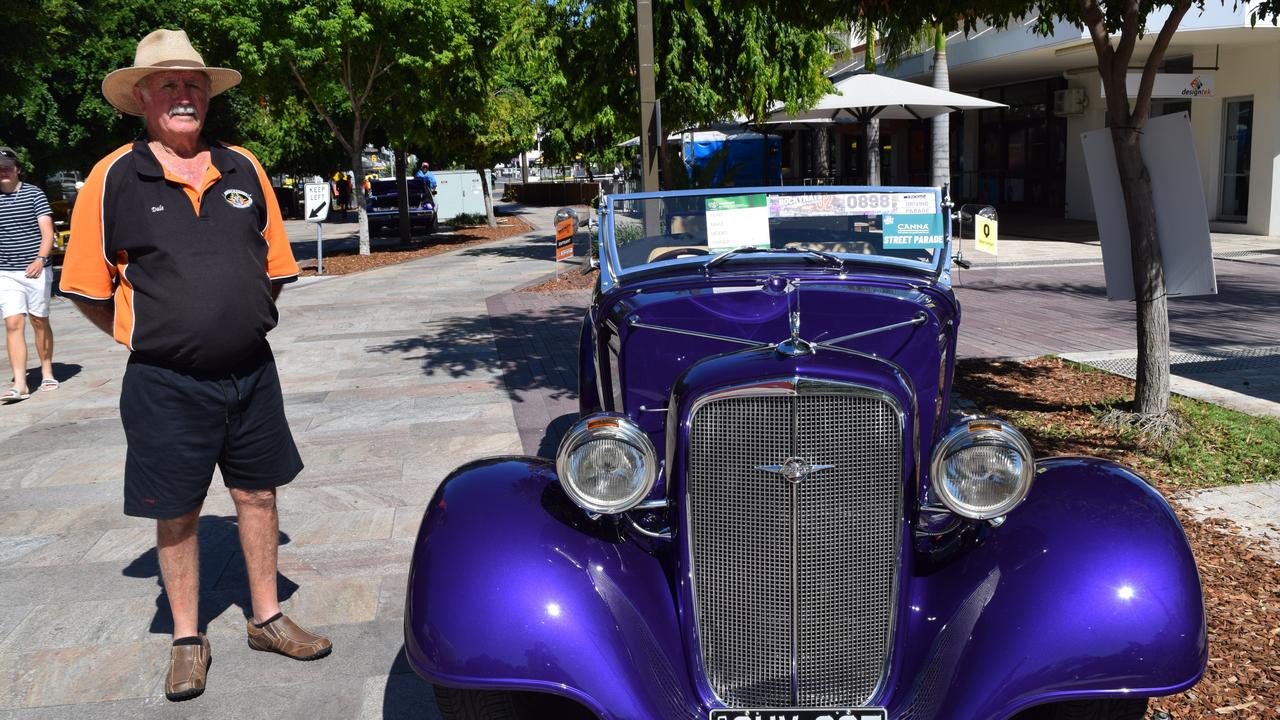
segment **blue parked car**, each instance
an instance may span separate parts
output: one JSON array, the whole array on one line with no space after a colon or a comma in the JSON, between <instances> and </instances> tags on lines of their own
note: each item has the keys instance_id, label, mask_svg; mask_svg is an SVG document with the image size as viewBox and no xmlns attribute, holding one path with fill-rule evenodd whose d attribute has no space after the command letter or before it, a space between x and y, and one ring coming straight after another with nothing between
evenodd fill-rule
<instances>
[{"instance_id":1,"label":"blue parked car","mask_svg":"<svg viewBox=\"0 0 1280 720\"><path fill-rule=\"evenodd\" d=\"M579 418L552 459L503 456L466 464L445 478L424 515L412 562L405 611L405 648L412 667L433 686L445 718L565 717L571 711L608 720L833 720L979 718L1142 718L1149 698L1184 691L1199 681L1207 661L1207 642L1200 580L1186 537L1165 500L1129 468L1087 457L1036 458L1020 431L999 418L954 416L949 399L961 311L951 287L950 205L936 188L769 187L609 196L602 210L600 280L581 329Z\"/></svg>"}]
</instances>

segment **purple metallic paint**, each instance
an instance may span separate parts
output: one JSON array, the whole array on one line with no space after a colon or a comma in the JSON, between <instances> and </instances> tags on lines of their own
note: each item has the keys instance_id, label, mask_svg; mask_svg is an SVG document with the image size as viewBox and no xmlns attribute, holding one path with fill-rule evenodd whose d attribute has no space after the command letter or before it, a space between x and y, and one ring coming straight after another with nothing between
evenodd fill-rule
<instances>
[{"instance_id":1,"label":"purple metallic paint","mask_svg":"<svg viewBox=\"0 0 1280 720\"><path fill-rule=\"evenodd\" d=\"M1170 694L1195 684L1203 670L1208 653L1199 578L1184 534L1164 500L1131 471L1103 460L1064 457L1040 462L1031 495L999 527L965 522L950 538L956 550L933 557L912 533L932 444L941 431L934 403L948 397L959 310L948 288L929 285L910 272L879 271L848 278L822 271L753 265L750 272L652 277L595 297L583 331L584 408L622 409L648 432L668 468L683 467L689 402L708 393L741 384L805 377L877 388L891 394L905 413L901 586L889 673L878 700L894 718L1006 718L1031 705L1066 699ZM704 718L713 699L698 669L700 658L690 602L688 544L680 533L668 542L633 538L612 517L593 521L563 496L551 460L499 457L462 467L443 482L424 517L411 566L405 616L406 654L419 675L441 685L550 692L576 699L604 719ZM797 289L805 339L819 339L902 321L924 308L927 323L841 344L868 356L823 351L798 357L630 326L630 320L773 342L788 337L788 298L771 278L784 268ZM680 498L683 478L664 474L651 497ZM673 447L668 448L667 413L639 413L639 405L678 408ZM614 408L609 377L615 368L623 379L625 408ZM672 526L683 527L678 500Z\"/></svg>"},{"instance_id":2,"label":"purple metallic paint","mask_svg":"<svg viewBox=\"0 0 1280 720\"><path fill-rule=\"evenodd\" d=\"M1040 462L1033 494L1008 520L948 566L924 576L908 556L889 681L881 698L892 718L1005 718L1030 705L1066 699L1170 694L1194 685L1204 670L1207 646L1198 575L1186 539L1164 500L1128 469L1097 459L1059 458ZM544 691L571 697L608 720L706 718L706 701L694 688L694 672L680 630L673 578L680 577L663 553L651 554L635 541L586 531L546 508L560 492L550 462L533 458L498 458L461 468L444 483L430 506L415 548L406 604L406 647L411 666L428 681L445 685Z\"/></svg>"}]
</instances>

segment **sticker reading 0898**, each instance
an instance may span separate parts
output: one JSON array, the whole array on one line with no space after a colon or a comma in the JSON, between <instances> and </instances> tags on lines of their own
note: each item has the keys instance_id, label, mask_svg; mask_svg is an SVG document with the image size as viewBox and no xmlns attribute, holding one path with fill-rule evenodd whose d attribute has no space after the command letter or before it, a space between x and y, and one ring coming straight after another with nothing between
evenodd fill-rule
<instances>
[{"instance_id":1,"label":"sticker reading 0898","mask_svg":"<svg viewBox=\"0 0 1280 720\"><path fill-rule=\"evenodd\" d=\"M887 720L887 711L883 708L863 707L861 708L835 708L815 709L811 708L797 709L776 708L772 709L714 709L710 711L708 720Z\"/></svg>"}]
</instances>

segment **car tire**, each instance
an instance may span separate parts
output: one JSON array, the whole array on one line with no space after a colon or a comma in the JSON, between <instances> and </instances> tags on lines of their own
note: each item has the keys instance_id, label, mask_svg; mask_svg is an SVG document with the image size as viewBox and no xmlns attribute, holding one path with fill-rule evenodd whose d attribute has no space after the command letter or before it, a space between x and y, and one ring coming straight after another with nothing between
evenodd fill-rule
<instances>
[{"instance_id":1,"label":"car tire","mask_svg":"<svg viewBox=\"0 0 1280 720\"><path fill-rule=\"evenodd\" d=\"M1146 717L1148 706L1148 698L1135 698L1114 700L1089 700L1060 703L1037 707L1018 715L1017 720L1141 720Z\"/></svg>"},{"instance_id":2,"label":"car tire","mask_svg":"<svg viewBox=\"0 0 1280 720\"><path fill-rule=\"evenodd\" d=\"M472 690L434 686L434 691L437 707L443 720L521 720L513 693L508 692Z\"/></svg>"},{"instance_id":3,"label":"car tire","mask_svg":"<svg viewBox=\"0 0 1280 720\"><path fill-rule=\"evenodd\" d=\"M452 688L439 686L433 686L437 707L443 720L540 720L553 717L559 720L592 720L596 717L580 705L564 698L546 694Z\"/></svg>"},{"instance_id":4,"label":"car tire","mask_svg":"<svg viewBox=\"0 0 1280 720\"><path fill-rule=\"evenodd\" d=\"M436 234L437 230L437 221L434 217L427 226L426 234L431 235Z\"/></svg>"}]
</instances>

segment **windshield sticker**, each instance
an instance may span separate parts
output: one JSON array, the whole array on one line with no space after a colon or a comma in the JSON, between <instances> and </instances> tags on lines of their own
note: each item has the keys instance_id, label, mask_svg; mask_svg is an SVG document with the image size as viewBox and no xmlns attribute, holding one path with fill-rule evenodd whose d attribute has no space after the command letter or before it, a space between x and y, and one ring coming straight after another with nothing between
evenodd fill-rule
<instances>
[{"instance_id":1,"label":"windshield sticker","mask_svg":"<svg viewBox=\"0 0 1280 720\"><path fill-rule=\"evenodd\" d=\"M916 249L929 249L942 248L944 244L941 214L934 213L929 214L888 214L884 215L883 236L883 246L885 250Z\"/></svg>"},{"instance_id":2,"label":"windshield sticker","mask_svg":"<svg viewBox=\"0 0 1280 720\"><path fill-rule=\"evenodd\" d=\"M764 249L770 248L769 213L766 194L753 194L749 195L710 197L705 202L708 248L712 254L746 246Z\"/></svg>"},{"instance_id":3,"label":"windshield sticker","mask_svg":"<svg viewBox=\"0 0 1280 720\"><path fill-rule=\"evenodd\" d=\"M833 193L798 195L769 195L769 218L861 215L871 216L893 213L920 215L937 212L936 197L933 193L922 192L918 193Z\"/></svg>"}]
</instances>

